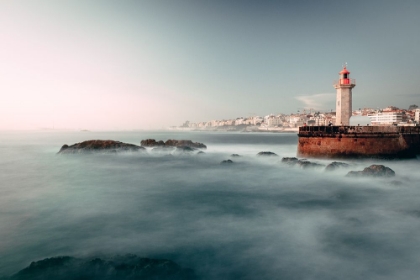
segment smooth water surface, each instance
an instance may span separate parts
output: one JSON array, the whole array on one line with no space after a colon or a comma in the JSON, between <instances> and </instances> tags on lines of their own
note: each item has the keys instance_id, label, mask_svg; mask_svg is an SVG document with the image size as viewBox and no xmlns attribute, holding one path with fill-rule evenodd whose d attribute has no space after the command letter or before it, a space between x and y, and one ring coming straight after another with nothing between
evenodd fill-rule
<instances>
[{"instance_id":1,"label":"smooth water surface","mask_svg":"<svg viewBox=\"0 0 420 280\"><path fill-rule=\"evenodd\" d=\"M390 161L349 161L351 168L328 172L322 170L306 170L281 164L281 158L295 156L297 140L296 134L173 132L49 132L2 132L0 138L0 276L13 274L36 260L61 255L89 257L131 253L146 257L171 259L184 267L193 268L202 279L415 279L420 273L420 183L420 160ZM148 137L159 140L176 139L189 139L206 144L205 154L168 154L155 152L119 154L75 155L56 155L61 146L92 139L110 139L135 144ZM357 179L344 177L349 170L360 170L374 163L383 164L393 169L397 175L391 179ZM256 157L259 151L274 151L279 157ZM221 160L232 159L234 164L220 165ZM332 161L315 161L326 165ZM230 157L237 153L241 157Z\"/></svg>"}]
</instances>

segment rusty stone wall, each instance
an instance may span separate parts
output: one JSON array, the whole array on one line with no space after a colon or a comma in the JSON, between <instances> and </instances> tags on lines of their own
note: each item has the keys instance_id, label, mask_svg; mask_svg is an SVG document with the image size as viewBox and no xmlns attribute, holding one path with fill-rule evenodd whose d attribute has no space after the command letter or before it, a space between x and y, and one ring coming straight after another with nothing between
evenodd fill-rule
<instances>
[{"instance_id":1,"label":"rusty stone wall","mask_svg":"<svg viewBox=\"0 0 420 280\"><path fill-rule=\"evenodd\" d=\"M391 126L387 127L369 126L333 126L331 127L321 126L315 127L301 127L299 130L298 155L300 157L337 158L407 158L414 157L420 153L420 127L395 127Z\"/></svg>"}]
</instances>

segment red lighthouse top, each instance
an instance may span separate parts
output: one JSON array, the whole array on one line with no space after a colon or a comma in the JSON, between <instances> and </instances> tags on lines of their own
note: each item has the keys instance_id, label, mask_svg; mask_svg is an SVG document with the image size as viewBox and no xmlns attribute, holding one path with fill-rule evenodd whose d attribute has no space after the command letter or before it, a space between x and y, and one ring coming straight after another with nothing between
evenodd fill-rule
<instances>
[{"instance_id":1,"label":"red lighthouse top","mask_svg":"<svg viewBox=\"0 0 420 280\"><path fill-rule=\"evenodd\" d=\"M337 89L343 87L343 86L347 88L348 87L352 88L355 87L355 79L350 79L350 73L347 69L347 62L344 66L343 64L343 68L339 73L339 80L337 81L335 81L334 87Z\"/></svg>"},{"instance_id":2,"label":"red lighthouse top","mask_svg":"<svg viewBox=\"0 0 420 280\"><path fill-rule=\"evenodd\" d=\"M346 68L346 66L344 66L342 71L338 73L341 74L350 74L350 73Z\"/></svg>"}]
</instances>

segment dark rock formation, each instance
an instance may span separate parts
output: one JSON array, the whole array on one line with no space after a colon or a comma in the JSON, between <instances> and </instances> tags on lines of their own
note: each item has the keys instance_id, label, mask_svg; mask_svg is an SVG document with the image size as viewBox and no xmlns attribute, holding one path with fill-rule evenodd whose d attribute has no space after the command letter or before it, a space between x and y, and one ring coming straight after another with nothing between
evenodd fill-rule
<instances>
[{"instance_id":1,"label":"dark rock formation","mask_svg":"<svg viewBox=\"0 0 420 280\"><path fill-rule=\"evenodd\" d=\"M196 154L201 155L206 153L202 151L200 151Z\"/></svg>"},{"instance_id":2,"label":"dark rock formation","mask_svg":"<svg viewBox=\"0 0 420 280\"><path fill-rule=\"evenodd\" d=\"M145 139L147 140L143 140L140 142L141 146L146 147L164 146L167 147L188 147L198 149L206 149L207 147L203 143L193 142L190 140L178 140L170 139L165 142L161 141L157 141L154 139Z\"/></svg>"},{"instance_id":3,"label":"dark rock formation","mask_svg":"<svg viewBox=\"0 0 420 280\"><path fill-rule=\"evenodd\" d=\"M345 168L349 167L349 164L341 162L337 162L335 161L331 163L326 166L325 171L333 171L340 168Z\"/></svg>"},{"instance_id":4,"label":"dark rock formation","mask_svg":"<svg viewBox=\"0 0 420 280\"><path fill-rule=\"evenodd\" d=\"M391 177L395 176L395 172L391 169L390 168L383 165L372 165L368 167L367 167L362 171L351 171L345 176L350 177Z\"/></svg>"},{"instance_id":5,"label":"dark rock formation","mask_svg":"<svg viewBox=\"0 0 420 280\"><path fill-rule=\"evenodd\" d=\"M287 164L291 166L298 166L304 169L311 168L317 168L324 167L324 165L308 161L309 160L303 159L299 159L295 157L283 157L281 161L283 163Z\"/></svg>"},{"instance_id":6,"label":"dark rock formation","mask_svg":"<svg viewBox=\"0 0 420 280\"><path fill-rule=\"evenodd\" d=\"M224 160L220 163L223 164L230 164L234 163L232 160L228 159L229 160Z\"/></svg>"},{"instance_id":7,"label":"dark rock formation","mask_svg":"<svg viewBox=\"0 0 420 280\"><path fill-rule=\"evenodd\" d=\"M278 155L272 152L268 151L264 151L260 152L256 155L259 156L278 156Z\"/></svg>"},{"instance_id":8,"label":"dark rock formation","mask_svg":"<svg viewBox=\"0 0 420 280\"><path fill-rule=\"evenodd\" d=\"M89 140L83 142L77 143L73 145L69 146L67 144L63 145L58 153L61 154L87 153L96 152L106 152L110 153L115 152L129 151L134 152L145 150L145 148L136 145L124 143L122 142L110 140Z\"/></svg>"},{"instance_id":9,"label":"dark rock formation","mask_svg":"<svg viewBox=\"0 0 420 280\"><path fill-rule=\"evenodd\" d=\"M311 162L306 160L298 160L296 163L296 165L300 166L302 169L315 168L321 168L326 166L318 163Z\"/></svg>"},{"instance_id":10,"label":"dark rock formation","mask_svg":"<svg viewBox=\"0 0 420 280\"><path fill-rule=\"evenodd\" d=\"M157 259L141 258L134 255L129 255L125 256L119 256L109 259L92 258L94 259L81 259L67 256L61 257L48 258L37 262L33 262L27 267L10 277L4 279L13 280L78 280L82 279L97 280L107 279L108 280L143 279L148 280L163 279L167 280L172 279L188 279L186 280L198 279L193 270L182 268L172 261L163 259Z\"/></svg>"},{"instance_id":11,"label":"dark rock formation","mask_svg":"<svg viewBox=\"0 0 420 280\"><path fill-rule=\"evenodd\" d=\"M232 154L231 157L240 157L240 155L238 154Z\"/></svg>"},{"instance_id":12,"label":"dark rock formation","mask_svg":"<svg viewBox=\"0 0 420 280\"><path fill-rule=\"evenodd\" d=\"M298 158L294 157L283 157L281 161L283 163L289 164L290 165L294 165L298 162Z\"/></svg>"},{"instance_id":13,"label":"dark rock formation","mask_svg":"<svg viewBox=\"0 0 420 280\"><path fill-rule=\"evenodd\" d=\"M165 143L164 142L160 140L161 141L157 141L154 139L145 139L147 140L143 140L140 142L141 146L147 147L164 146L165 146Z\"/></svg>"}]
</instances>

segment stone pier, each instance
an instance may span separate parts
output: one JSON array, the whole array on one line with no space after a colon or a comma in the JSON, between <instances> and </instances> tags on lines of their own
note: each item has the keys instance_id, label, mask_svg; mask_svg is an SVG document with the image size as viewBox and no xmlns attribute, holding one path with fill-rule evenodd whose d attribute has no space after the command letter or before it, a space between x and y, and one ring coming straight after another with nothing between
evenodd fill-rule
<instances>
[{"instance_id":1,"label":"stone pier","mask_svg":"<svg viewBox=\"0 0 420 280\"><path fill-rule=\"evenodd\" d=\"M420 127L375 126L307 126L299 128L299 135L298 149L297 153L299 157L328 158L413 158L420 153Z\"/></svg>"}]
</instances>

